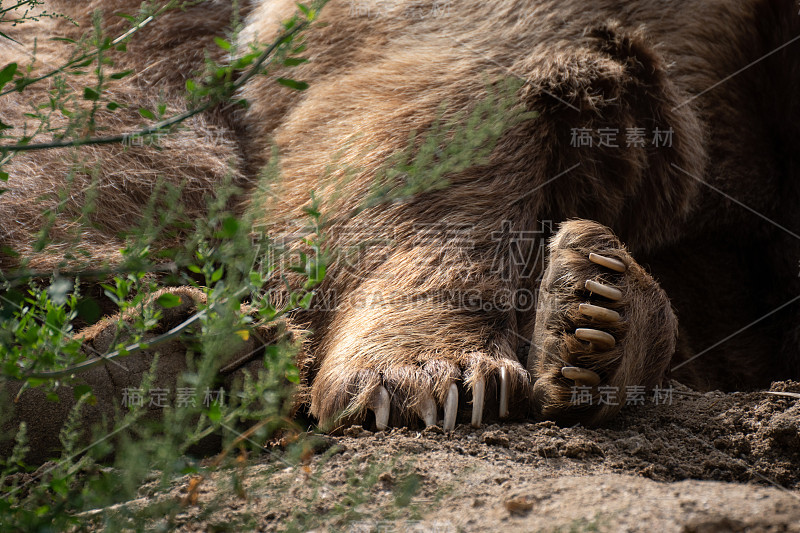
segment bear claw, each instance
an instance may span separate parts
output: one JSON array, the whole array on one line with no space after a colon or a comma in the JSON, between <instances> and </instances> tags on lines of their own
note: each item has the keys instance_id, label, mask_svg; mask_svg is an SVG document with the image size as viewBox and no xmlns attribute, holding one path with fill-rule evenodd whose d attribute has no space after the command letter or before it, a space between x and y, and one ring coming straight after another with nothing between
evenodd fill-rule
<instances>
[{"instance_id":1,"label":"bear claw","mask_svg":"<svg viewBox=\"0 0 800 533\"><path fill-rule=\"evenodd\" d=\"M590 342L595 347L601 350L608 350L612 348L616 345L616 341L613 336L605 332L599 330L587 328L579 328L575 330L575 335L578 339Z\"/></svg>"},{"instance_id":2,"label":"bear claw","mask_svg":"<svg viewBox=\"0 0 800 533\"><path fill-rule=\"evenodd\" d=\"M380 386L377 390L371 407L375 414L376 424L376 430L381 431L386 430L388 426L390 411L390 406L391 400L388 392L385 387Z\"/></svg>"},{"instance_id":3,"label":"bear claw","mask_svg":"<svg viewBox=\"0 0 800 533\"><path fill-rule=\"evenodd\" d=\"M417 414L425 423L426 427L436 425L437 423L437 406L432 396L428 393L421 401L417 407Z\"/></svg>"},{"instance_id":4,"label":"bear claw","mask_svg":"<svg viewBox=\"0 0 800 533\"><path fill-rule=\"evenodd\" d=\"M479 378L475 383L473 387L473 407L471 425L476 428L479 428L482 422L483 414L485 390L485 381L483 378Z\"/></svg>"},{"instance_id":5,"label":"bear claw","mask_svg":"<svg viewBox=\"0 0 800 533\"><path fill-rule=\"evenodd\" d=\"M614 301L618 301L622 299L623 295L619 289L591 280L587 280L585 283L585 289L593 293L611 300Z\"/></svg>"},{"instance_id":6,"label":"bear claw","mask_svg":"<svg viewBox=\"0 0 800 533\"><path fill-rule=\"evenodd\" d=\"M596 386L600 383L601 379L599 375L593 371L587 369L576 367L563 367L561 370L562 375L566 378L574 381L580 385Z\"/></svg>"},{"instance_id":7,"label":"bear claw","mask_svg":"<svg viewBox=\"0 0 800 533\"><path fill-rule=\"evenodd\" d=\"M500 383L499 418L504 418L508 417L509 413L508 405L509 401L508 380L508 374L507 369L504 367L500 369L499 377Z\"/></svg>"},{"instance_id":8,"label":"bear claw","mask_svg":"<svg viewBox=\"0 0 800 533\"><path fill-rule=\"evenodd\" d=\"M589 253L589 260L594 263L605 267L620 273L624 273L626 271L627 267L623 262L617 259L594 253Z\"/></svg>"},{"instance_id":9,"label":"bear claw","mask_svg":"<svg viewBox=\"0 0 800 533\"><path fill-rule=\"evenodd\" d=\"M390 428L391 396L386 387L382 385L376 389L367 408L375 413L375 426L377 431L382 431ZM450 382L443 405L443 413L442 428L446 431L451 431L455 429L458 415L459 399L458 386L456 382ZM480 378L475 381L472 391L472 411L471 426L478 428L482 425L485 404L486 378ZM424 423L426 427L436 425L441 421L437 418L439 413L437 402L431 394L426 394L418 401L413 409L415 413ZM509 371L505 368L500 368L498 373L499 391L499 418L505 418L509 417L510 385Z\"/></svg>"},{"instance_id":10,"label":"bear claw","mask_svg":"<svg viewBox=\"0 0 800 533\"><path fill-rule=\"evenodd\" d=\"M586 303L583 303L579 305L579 312L583 315L604 322L618 322L622 319L618 312L602 307Z\"/></svg>"},{"instance_id":11,"label":"bear claw","mask_svg":"<svg viewBox=\"0 0 800 533\"><path fill-rule=\"evenodd\" d=\"M458 388L455 383L451 383L447 395L445 402L443 428L446 431L454 430L456 421L458 409Z\"/></svg>"}]
</instances>

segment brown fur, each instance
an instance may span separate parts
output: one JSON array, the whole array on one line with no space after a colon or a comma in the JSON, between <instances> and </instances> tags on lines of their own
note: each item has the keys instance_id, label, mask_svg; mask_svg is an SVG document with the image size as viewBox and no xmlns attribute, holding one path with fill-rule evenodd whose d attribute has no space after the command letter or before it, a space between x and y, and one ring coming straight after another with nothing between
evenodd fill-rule
<instances>
[{"instance_id":1,"label":"brown fur","mask_svg":"<svg viewBox=\"0 0 800 533\"><path fill-rule=\"evenodd\" d=\"M234 181L246 189L245 204L264 213L260 224L276 234L301 228L311 189L317 190L327 213L347 213L363 202L372 178L388 157L405 148L410 133L432 125L445 102L448 116L473 107L503 76L523 79L518 101L540 116L513 127L501 138L489 162L450 177L450 188L367 210L332 227L331 245L366 239L397 242L390 250L369 251L354 272L338 261L331 265L321 292L335 295L340 306L293 317L315 333L301 362L305 387L298 397L317 418L329 423L345 410L353 420L362 419L378 385L384 384L392 395L396 423L410 422L414 405L429 393L441 403L451 379L461 384L464 411L473 382L487 378L487 398L494 401L499 368L510 371L515 415L529 412L530 378L520 359L537 328L536 310L475 309L451 298L469 292L485 303L502 291L534 290L543 265L491 270L499 246L492 234L537 229L542 221L591 220L610 228L665 286L683 326L676 361L683 361L798 294L798 240L720 195L712 186L792 231L799 232L797 169L799 44L790 45L725 81L727 77L800 34L796 5L788 0L597 1L515 0L452 3L437 17L409 16L407 2L383 3L388 12L354 13L350 2L333 0L323 11L322 22L307 38L309 62L292 70L290 76L312 82L302 94L263 78L253 79L241 92L252 104L247 110L222 110L194 121L163 150L106 147L81 149L87 167L96 167L100 188L96 224L75 229L70 217L80 210L81 197L72 193L52 230L62 243L52 255L32 251L43 205L55 208L70 163L56 152L17 156L10 166L9 192L0 197L4 226L0 240L38 268L52 268L78 232L93 259L118 261L119 233L141 208L159 176L174 184L187 183L182 200L190 217L202 213L203 196L223 180L232 162ZM658 382L672 354L671 310L657 285L607 230L577 223L581 250L610 249L633 265L627 284L643 283L648 288L625 299L624 366L613 369L618 353L585 362L613 383ZM142 46L129 61L144 72L119 84L119 99L136 107L152 107L157 88L164 91L172 110L180 110L183 78L201 65L200 36L225 32L226 2L211 2L161 21L142 34ZM800 376L796 306L789 306L688 365L675 376L701 387L765 386L771 378ZM572 128L673 128L672 147L619 147L571 147ZM290 1L254 2L244 37L270 40L294 8ZM282 180L267 196L257 185L258 170L269 160L273 141L279 148ZM418 224L441 223L468 228L469 249L462 248L444 232L419 241ZM4 102L2 121L21 124L27 93ZM577 256L562 258L577 280L596 271ZM103 122L117 131L132 128L140 120L131 112ZM58 43L47 43L42 50L52 64L60 62ZM643 322L661 315L665 327L642 333ZM90 184L89 173L77 175L71 187L80 192ZM2 42L4 63L18 57L17 48ZM565 382L548 388L548 398L563 398ZM499 253L511 253L511 234L500 242ZM539 372L551 376L558 361L548 361ZM563 242L555 240L550 254L560 255ZM341 164L331 175L325 170L334 158ZM132 6L122 0L91 5ZM4 270L18 260L2 258ZM50 23L50 31L64 31L64 26Z\"/></svg>"}]
</instances>

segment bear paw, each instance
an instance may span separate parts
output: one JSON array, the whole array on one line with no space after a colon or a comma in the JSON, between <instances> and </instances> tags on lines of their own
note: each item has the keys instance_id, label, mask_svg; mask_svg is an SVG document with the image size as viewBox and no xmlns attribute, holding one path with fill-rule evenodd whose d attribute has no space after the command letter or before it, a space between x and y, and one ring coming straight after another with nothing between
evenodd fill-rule
<instances>
[{"instance_id":1,"label":"bear paw","mask_svg":"<svg viewBox=\"0 0 800 533\"><path fill-rule=\"evenodd\" d=\"M549 262L541 283L534 335L528 367L535 379L533 395L534 411L542 417L566 423L599 423L614 415L625 403L641 403L644 393L662 380L675 349L677 334L677 322L667 296L654 279L629 255L624 246L608 228L592 221L572 220L562 224L549 244Z\"/></svg>"},{"instance_id":2,"label":"bear paw","mask_svg":"<svg viewBox=\"0 0 800 533\"><path fill-rule=\"evenodd\" d=\"M391 361L384 354L382 366L358 357L342 360L324 367L314 381L312 389L312 413L320 419L320 425L329 430L352 424L372 425L372 415L376 430L383 430L393 426L441 426L445 431L453 430L458 421L469 422L474 427L480 427L485 417L505 419L525 415L530 401L530 377L524 367L515 359L474 352L466 354L439 354L425 361L398 357Z\"/></svg>"}]
</instances>

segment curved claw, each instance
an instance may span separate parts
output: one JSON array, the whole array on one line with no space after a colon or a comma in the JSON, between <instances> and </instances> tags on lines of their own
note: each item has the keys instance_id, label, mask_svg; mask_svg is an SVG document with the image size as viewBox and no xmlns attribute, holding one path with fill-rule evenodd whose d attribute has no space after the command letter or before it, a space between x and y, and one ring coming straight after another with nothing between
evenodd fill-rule
<instances>
[{"instance_id":1,"label":"curved claw","mask_svg":"<svg viewBox=\"0 0 800 533\"><path fill-rule=\"evenodd\" d=\"M471 425L476 428L480 427L482 419L484 405L485 387L485 381L483 378L479 378L475 383L473 387L473 408Z\"/></svg>"},{"instance_id":2,"label":"curved claw","mask_svg":"<svg viewBox=\"0 0 800 533\"><path fill-rule=\"evenodd\" d=\"M591 253L589 255L589 260L594 263L605 267L617 272L624 273L627 268L625 264L621 261L617 259L605 256L599 254Z\"/></svg>"},{"instance_id":3,"label":"curved claw","mask_svg":"<svg viewBox=\"0 0 800 533\"><path fill-rule=\"evenodd\" d=\"M376 420L376 430L381 431L388 429L388 424L390 412L390 397L388 392L385 387L380 386L376 392L372 405L372 410L374 411Z\"/></svg>"},{"instance_id":4,"label":"curved claw","mask_svg":"<svg viewBox=\"0 0 800 533\"><path fill-rule=\"evenodd\" d=\"M562 375L566 378L574 381L580 385L596 386L600 383L601 379L597 373L587 369L576 367L563 367L561 370Z\"/></svg>"},{"instance_id":5,"label":"curved claw","mask_svg":"<svg viewBox=\"0 0 800 533\"><path fill-rule=\"evenodd\" d=\"M437 407L433 397L428 393L425 398L421 400L416 409L419 416L425 423L426 427L436 425L437 421Z\"/></svg>"},{"instance_id":6,"label":"curved claw","mask_svg":"<svg viewBox=\"0 0 800 533\"><path fill-rule=\"evenodd\" d=\"M508 379L508 374L507 369L504 367L500 369L499 377L500 383L499 418L505 418L508 416L509 412L508 406L509 402Z\"/></svg>"},{"instance_id":7,"label":"curved claw","mask_svg":"<svg viewBox=\"0 0 800 533\"><path fill-rule=\"evenodd\" d=\"M607 350L612 348L615 346L616 342L615 338L611 335L605 332L599 330L587 328L577 328L574 335L579 339L590 342L596 347L602 350Z\"/></svg>"},{"instance_id":8,"label":"curved claw","mask_svg":"<svg viewBox=\"0 0 800 533\"><path fill-rule=\"evenodd\" d=\"M458 389L456 383L451 383L446 397L444 409L444 416L443 429L446 431L451 431L455 428L458 406Z\"/></svg>"},{"instance_id":9,"label":"curved claw","mask_svg":"<svg viewBox=\"0 0 800 533\"><path fill-rule=\"evenodd\" d=\"M613 310L598 306L596 306L591 304L583 303L579 305L579 312L583 315L600 321L609 322L617 322L621 321L621 317L619 313Z\"/></svg>"},{"instance_id":10,"label":"curved claw","mask_svg":"<svg viewBox=\"0 0 800 533\"><path fill-rule=\"evenodd\" d=\"M585 289L593 293L604 297L614 301L617 301L621 299L623 295L621 291L617 288L605 285L592 280L587 280L585 283Z\"/></svg>"}]
</instances>

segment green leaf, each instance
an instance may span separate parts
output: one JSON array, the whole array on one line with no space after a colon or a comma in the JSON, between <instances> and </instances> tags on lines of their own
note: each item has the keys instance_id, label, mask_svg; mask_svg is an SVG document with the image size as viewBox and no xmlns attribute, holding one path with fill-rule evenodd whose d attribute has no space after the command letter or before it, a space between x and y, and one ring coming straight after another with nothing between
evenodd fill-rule
<instances>
[{"instance_id":1,"label":"green leaf","mask_svg":"<svg viewBox=\"0 0 800 533\"><path fill-rule=\"evenodd\" d=\"M66 478L55 478L49 482L49 488L53 491L62 496L66 496L68 492L68 486Z\"/></svg>"},{"instance_id":2,"label":"green leaf","mask_svg":"<svg viewBox=\"0 0 800 533\"><path fill-rule=\"evenodd\" d=\"M100 94L95 90L94 89L89 87L85 87L84 90L84 96L83 94L84 99L92 101L96 101L100 99Z\"/></svg>"},{"instance_id":3,"label":"green leaf","mask_svg":"<svg viewBox=\"0 0 800 533\"><path fill-rule=\"evenodd\" d=\"M222 49L227 51L231 49L231 43L219 37L214 37L214 42Z\"/></svg>"},{"instance_id":4,"label":"green leaf","mask_svg":"<svg viewBox=\"0 0 800 533\"><path fill-rule=\"evenodd\" d=\"M309 292L300 300L299 305L304 309L308 309L314 296L314 292Z\"/></svg>"},{"instance_id":5,"label":"green leaf","mask_svg":"<svg viewBox=\"0 0 800 533\"><path fill-rule=\"evenodd\" d=\"M222 230L223 236L227 238L231 238L235 236L238 231L239 227L239 221L234 217L227 217L222 224Z\"/></svg>"},{"instance_id":6,"label":"green leaf","mask_svg":"<svg viewBox=\"0 0 800 533\"><path fill-rule=\"evenodd\" d=\"M157 302L161 307L168 308L172 308L177 306L181 304L181 298L174 294L169 293L165 293L158 297Z\"/></svg>"},{"instance_id":7,"label":"green leaf","mask_svg":"<svg viewBox=\"0 0 800 533\"><path fill-rule=\"evenodd\" d=\"M208 417L212 422L217 423L221 420L221 409L219 403L212 403L209 407L207 414Z\"/></svg>"},{"instance_id":8,"label":"green leaf","mask_svg":"<svg viewBox=\"0 0 800 533\"><path fill-rule=\"evenodd\" d=\"M255 53L251 53L243 56L235 60L232 66L235 70L242 69L252 64L254 60L259 56Z\"/></svg>"},{"instance_id":9,"label":"green leaf","mask_svg":"<svg viewBox=\"0 0 800 533\"><path fill-rule=\"evenodd\" d=\"M156 118L153 112L145 108L139 108L139 114L144 118L152 120L155 120Z\"/></svg>"},{"instance_id":10,"label":"green leaf","mask_svg":"<svg viewBox=\"0 0 800 533\"><path fill-rule=\"evenodd\" d=\"M9 177L9 174L5 172L1 171L0 172L0 181L7 181Z\"/></svg>"},{"instance_id":11,"label":"green leaf","mask_svg":"<svg viewBox=\"0 0 800 533\"><path fill-rule=\"evenodd\" d=\"M288 381L294 384L299 384L300 382L299 369L294 365L289 365L285 372L285 376Z\"/></svg>"},{"instance_id":12,"label":"green leaf","mask_svg":"<svg viewBox=\"0 0 800 533\"><path fill-rule=\"evenodd\" d=\"M77 69L86 67L90 65L94 62L94 58L90 58L81 62L71 65L70 68Z\"/></svg>"},{"instance_id":13,"label":"green leaf","mask_svg":"<svg viewBox=\"0 0 800 533\"><path fill-rule=\"evenodd\" d=\"M315 285L323 281L325 277L326 271L326 267L324 264L315 262L310 264L307 273L309 278L309 282Z\"/></svg>"},{"instance_id":14,"label":"green leaf","mask_svg":"<svg viewBox=\"0 0 800 533\"><path fill-rule=\"evenodd\" d=\"M125 70L127 71L123 71L111 74L109 77L112 79L117 80L121 79L129 75L134 71L132 70Z\"/></svg>"},{"instance_id":15,"label":"green leaf","mask_svg":"<svg viewBox=\"0 0 800 533\"><path fill-rule=\"evenodd\" d=\"M0 91L5 84L13 79L13 77L17 70L17 63L11 63L6 66L0 71Z\"/></svg>"},{"instance_id":16,"label":"green leaf","mask_svg":"<svg viewBox=\"0 0 800 533\"><path fill-rule=\"evenodd\" d=\"M259 310L259 315L266 320L269 321L273 319L277 313L277 311L271 304L267 304L266 306Z\"/></svg>"},{"instance_id":17,"label":"green leaf","mask_svg":"<svg viewBox=\"0 0 800 533\"><path fill-rule=\"evenodd\" d=\"M300 91L306 90L310 86L306 82L294 80L289 78L278 78L277 81L281 84L290 88Z\"/></svg>"},{"instance_id":18,"label":"green leaf","mask_svg":"<svg viewBox=\"0 0 800 533\"><path fill-rule=\"evenodd\" d=\"M83 384L75 386L73 390L74 398L78 400L85 394L92 394L92 388L88 385Z\"/></svg>"},{"instance_id":19,"label":"green leaf","mask_svg":"<svg viewBox=\"0 0 800 533\"><path fill-rule=\"evenodd\" d=\"M195 81L191 79L187 79L186 82L186 88L190 93L195 91L197 87L197 86Z\"/></svg>"},{"instance_id":20,"label":"green leaf","mask_svg":"<svg viewBox=\"0 0 800 533\"><path fill-rule=\"evenodd\" d=\"M120 107L120 104L116 103L118 102L109 102L106 106L108 110L113 111Z\"/></svg>"},{"instance_id":21,"label":"green leaf","mask_svg":"<svg viewBox=\"0 0 800 533\"><path fill-rule=\"evenodd\" d=\"M296 66L309 61L308 60L307 58L288 58L284 60L284 65L287 66Z\"/></svg>"},{"instance_id":22,"label":"green leaf","mask_svg":"<svg viewBox=\"0 0 800 533\"><path fill-rule=\"evenodd\" d=\"M10 40L18 44L22 44L20 43L6 34L2 32L0 32L0 37Z\"/></svg>"},{"instance_id":23,"label":"green leaf","mask_svg":"<svg viewBox=\"0 0 800 533\"><path fill-rule=\"evenodd\" d=\"M224 267L220 267L220 268L214 271L209 282L214 283L218 281L222 278L224 271Z\"/></svg>"}]
</instances>

